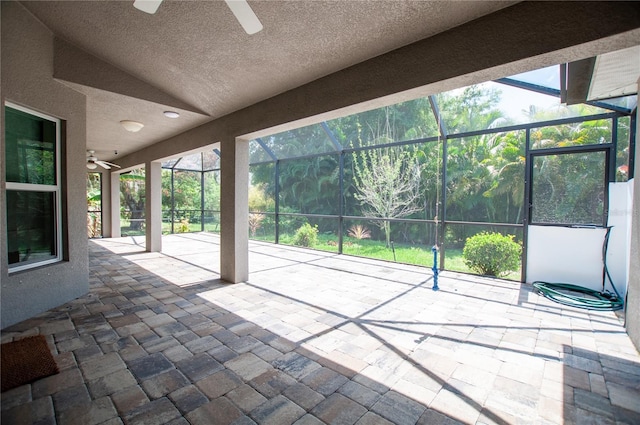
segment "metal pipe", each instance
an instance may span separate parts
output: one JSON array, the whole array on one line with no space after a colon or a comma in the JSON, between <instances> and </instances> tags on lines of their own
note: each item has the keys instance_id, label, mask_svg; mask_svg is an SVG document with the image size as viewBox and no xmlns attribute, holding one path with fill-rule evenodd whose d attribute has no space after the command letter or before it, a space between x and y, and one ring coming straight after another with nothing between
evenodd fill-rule
<instances>
[{"instance_id":1,"label":"metal pipe","mask_svg":"<svg viewBox=\"0 0 640 425\"><path fill-rule=\"evenodd\" d=\"M433 265L432 269L433 273L433 284L432 289L433 291L437 291L439 290L438 283L438 274L439 272L437 264L438 252L438 248L435 244L432 248L433 256Z\"/></svg>"}]
</instances>

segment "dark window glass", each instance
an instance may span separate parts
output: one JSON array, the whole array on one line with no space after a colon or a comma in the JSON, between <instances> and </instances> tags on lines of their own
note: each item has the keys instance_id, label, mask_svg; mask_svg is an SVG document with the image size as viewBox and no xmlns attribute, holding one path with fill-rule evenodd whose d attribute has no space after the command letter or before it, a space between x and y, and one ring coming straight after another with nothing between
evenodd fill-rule
<instances>
[{"instance_id":1,"label":"dark window glass","mask_svg":"<svg viewBox=\"0 0 640 425\"><path fill-rule=\"evenodd\" d=\"M57 179L58 120L29 112L17 106L13 107L5 105L5 155L7 234L7 258L10 271L17 271L56 261L61 259L59 187Z\"/></svg>"},{"instance_id":2,"label":"dark window glass","mask_svg":"<svg viewBox=\"0 0 640 425\"><path fill-rule=\"evenodd\" d=\"M5 110L6 164L6 182L52 185L56 185L56 123L6 106Z\"/></svg>"},{"instance_id":3,"label":"dark window glass","mask_svg":"<svg viewBox=\"0 0 640 425\"><path fill-rule=\"evenodd\" d=\"M7 216L8 242L8 256L9 264L15 264L24 265L53 259L57 257L56 213L55 198L55 192L40 192L7 190Z\"/></svg>"}]
</instances>

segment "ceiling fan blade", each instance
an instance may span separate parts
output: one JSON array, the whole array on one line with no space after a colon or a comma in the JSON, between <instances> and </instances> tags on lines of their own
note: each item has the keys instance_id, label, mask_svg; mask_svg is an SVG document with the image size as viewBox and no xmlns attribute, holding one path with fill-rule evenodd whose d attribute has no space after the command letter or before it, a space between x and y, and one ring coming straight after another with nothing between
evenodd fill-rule
<instances>
[{"instance_id":1,"label":"ceiling fan blade","mask_svg":"<svg viewBox=\"0 0 640 425\"><path fill-rule=\"evenodd\" d=\"M247 34L252 35L262 30L263 26L254 12L246 0L224 0L233 13Z\"/></svg>"},{"instance_id":2,"label":"ceiling fan blade","mask_svg":"<svg viewBox=\"0 0 640 425\"><path fill-rule=\"evenodd\" d=\"M107 169L111 169L111 167L107 164L102 161L96 160L98 161L94 161L95 164L99 165L104 168Z\"/></svg>"},{"instance_id":3,"label":"ceiling fan blade","mask_svg":"<svg viewBox=\"0 0 640 425\"><path fill-rule=\"evenodd\" d=\"M138 9L149 14L155 14L163 0L134 0L133 6Z\"/></svg>"},{"instance_id":4,"label":"ceiling fan blade","mask_svg":"<svg viewBox=\"0 0 640 425\"><path fill-rule=\"evenodd\" d=\"M96 163L108 169L109 169L112 167L121 168L119 165L105 161L97 160Z\"/></svg>"}]
</instances>

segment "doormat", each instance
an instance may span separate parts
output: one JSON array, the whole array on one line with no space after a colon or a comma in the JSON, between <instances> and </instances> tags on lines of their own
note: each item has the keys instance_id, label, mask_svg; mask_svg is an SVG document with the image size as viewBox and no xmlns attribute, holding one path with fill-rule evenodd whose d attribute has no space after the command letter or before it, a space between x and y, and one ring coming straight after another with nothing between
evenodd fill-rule
<instances>
[{"instance_id":1,"label":"doormat","mask_svg":"<svg viewBox=\"0 0 640 425\"><path fill-rule=\"evenodd\" d=\"M0 369L1 381L1 392L29 383L33 382L41 378L55 374L59 372L58 368L45 339L44 335L38 335L0 345L1 357Z\"/></svg>"}]
</instances>

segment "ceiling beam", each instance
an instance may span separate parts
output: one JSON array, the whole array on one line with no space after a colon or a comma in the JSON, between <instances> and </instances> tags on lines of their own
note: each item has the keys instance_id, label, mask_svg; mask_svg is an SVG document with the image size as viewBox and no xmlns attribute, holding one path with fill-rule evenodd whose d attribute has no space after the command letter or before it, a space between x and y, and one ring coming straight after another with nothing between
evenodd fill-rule
<instances>
[{"instance_id":1,"label":"ceiling beam","mask_svg":"<svg viewBox=\"0 0 640 425\"><path fill-rule=\"evenodd\" d=\"M204 115L209 115L199 109L147 83L79 48L57 37L54 40L54 62L53 77L62 82L70 83L74 89L82 92L82 86L101 90L180 109Z\"/></svg>"}]
</instances>

